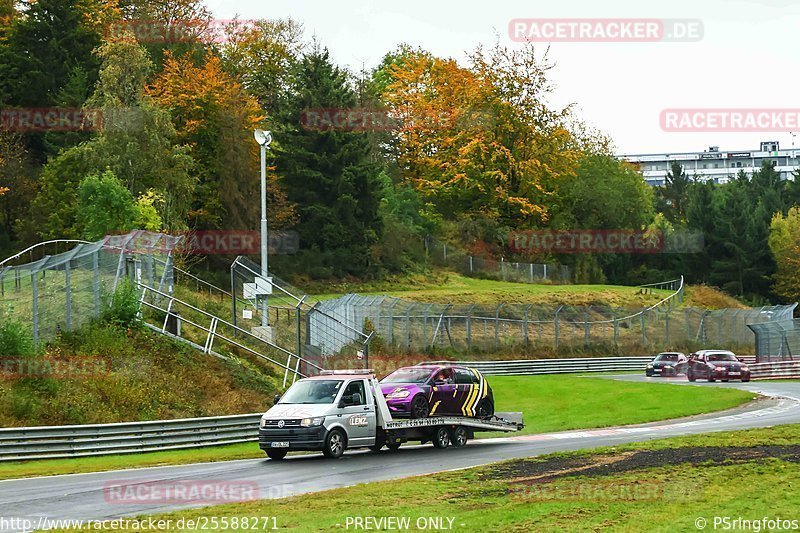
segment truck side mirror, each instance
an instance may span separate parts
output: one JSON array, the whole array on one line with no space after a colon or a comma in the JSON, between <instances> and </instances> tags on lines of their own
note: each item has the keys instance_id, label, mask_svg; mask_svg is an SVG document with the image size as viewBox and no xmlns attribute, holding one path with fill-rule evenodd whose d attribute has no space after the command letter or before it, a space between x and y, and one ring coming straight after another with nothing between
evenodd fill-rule
<instances>
[{"instance_id":1,"label":"truck side mirror","mask_svg":"<svg viewBox=\"0 0 800 533\"><path fill-rule=\"evenodd\" d=\"M281 395L278 393L277 392L274 396L273 401L273 405L277 404L281 398Z\"/></svg>"}]
</instances>

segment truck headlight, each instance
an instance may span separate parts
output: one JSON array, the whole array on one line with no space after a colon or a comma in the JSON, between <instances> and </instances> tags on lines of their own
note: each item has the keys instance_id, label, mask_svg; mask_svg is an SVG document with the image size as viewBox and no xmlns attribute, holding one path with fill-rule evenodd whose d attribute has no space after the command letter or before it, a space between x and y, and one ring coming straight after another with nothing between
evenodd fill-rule
<instances>
[{"instance_id":1,"label":"truck headlight","mask_svg":"<svg viewBox=\"0 0 800 533\"><path fill-rule=\"evenodd\" d=\"M410 395L410 391L403 389L401 390L396 390L390 393L385 397L388 399L400 399L408 397Z\"/></svg>"},{"instance_id":2,"label":"truck headlight","mask_svg":"<svg viewBox=\"0 0 800 533\"><path fill-rule=\"evenodd\" d=\"M324 421L325 417L315 417L313 418L305 418L301 420L300 427L314 427L322 425Z\"/></svg>"}]
</instances>

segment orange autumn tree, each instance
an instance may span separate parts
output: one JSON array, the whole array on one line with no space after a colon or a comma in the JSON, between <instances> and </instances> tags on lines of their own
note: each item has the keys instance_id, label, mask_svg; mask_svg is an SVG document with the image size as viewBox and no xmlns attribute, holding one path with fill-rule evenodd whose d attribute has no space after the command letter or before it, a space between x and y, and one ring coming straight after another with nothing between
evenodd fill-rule
<instances>
[{"instance_id":1,"label":"orange autumn tree","mask_svg":"<svg viewBox=\"0 0 800 533\"><path fill-rule=\"evenodd\" d=\"M217 228L255 229L260 217L259 187L260 183L258 146L253 139L253 131L264 117L256 100L244 90L240 83L224 71L219 57L210 53L202 65L196 65L190 56L175 57L168 52L165 57L164 68L148 91L161 105L170 111L180 142L191 145L197 165L199 183L196 191L193 218L197 229ZM270 223L280 228L290 224L294 217L294 211L288 202L275 174L270 171L267 182Z\"/></svg>"},{"instance_id":2,"label":"orange autumn tree","mask_svg":"<svg viewBox=\"0 0 800 533\"><path fill-rule=\"evenodd\" d=\"M382 98L387 108L401 123L393 139L392 146L404 179L411 184L447 218L454 218L460 213L479 214L506 224L531 225L547 219L547 198L558 179L573 172L578 153L571 148L571 136L564 124L569 110L553 111L543 101L549 89L546 76L549 66L536 58L531 48L516 53L497 46L487 53L480 49L471 55L469 68L458 65L454 60L437 58L425 52L406 49L386 67L389 72Z\"/></svg>"}]
</instances>

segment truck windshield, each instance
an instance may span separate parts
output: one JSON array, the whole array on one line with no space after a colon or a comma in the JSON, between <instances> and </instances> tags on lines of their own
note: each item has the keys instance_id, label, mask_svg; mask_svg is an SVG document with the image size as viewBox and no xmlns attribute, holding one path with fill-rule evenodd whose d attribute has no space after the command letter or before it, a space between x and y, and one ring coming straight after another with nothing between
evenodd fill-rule
<instances>
[{"instance_id":1,"label":"truck windshield","mask_svg":"<svg viewBox=\"0 0 800 533\"><path fill-rule=\"evenodd\" d=\"M297 381L281 398L278 404L328 404L333 403L343 382L342 380L309 380L305 381Z\"/></svg>"},{"instance_id":2,"label":"truck windshield","mask_svg":"<svg viewBox=\"0 0 800 533\"><path fill-rule=\"evenodd\" d=\"M396 383L424 384L431 375L431 369L423 368L402 368L393 372L381 380L381 384Z\"/></svg>"}]
</instances>

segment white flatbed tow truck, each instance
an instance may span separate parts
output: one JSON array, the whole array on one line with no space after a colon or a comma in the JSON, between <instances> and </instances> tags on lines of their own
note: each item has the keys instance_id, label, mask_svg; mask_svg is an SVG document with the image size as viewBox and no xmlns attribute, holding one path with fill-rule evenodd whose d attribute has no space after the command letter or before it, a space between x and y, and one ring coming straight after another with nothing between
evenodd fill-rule
<instances>
[{"instance_id":1,"label":"white flatbed tow truck","mask_svg":"<svg viewBox=\"0 0 800 533\"><path fill-rule=\"evenodd\" d=\"M259 446L273 460L283 459L289 451L322 451L326 457L338 458L349 448L367 447L378 452L385 446L390 450L397 450L402 443L411 441L430 442L437 448L462 447L479 431L517 432L523 428L522 413L500 413L488 418L453 416L441 416L413 419L393 419L377 379L371 370L353 371L327 371L317 376L299 380L281 397L276 397L276 404L262 416L259 431Z\"/></svg>"}]
</instances>

